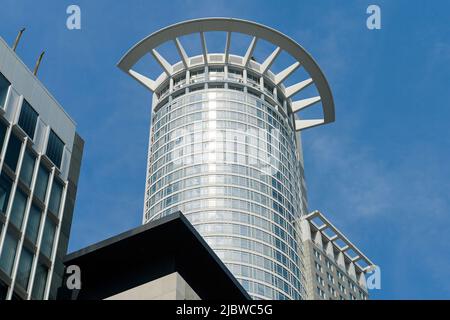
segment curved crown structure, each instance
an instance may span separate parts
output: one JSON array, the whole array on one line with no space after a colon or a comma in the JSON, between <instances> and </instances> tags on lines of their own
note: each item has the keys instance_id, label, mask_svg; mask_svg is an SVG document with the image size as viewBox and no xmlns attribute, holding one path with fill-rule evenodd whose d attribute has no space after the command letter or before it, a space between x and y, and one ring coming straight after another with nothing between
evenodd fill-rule
<instances>
[{"instance_id":1,"label":"curved crown structure","mask_svg":"<svg viewBox=\"0 0 450 320\"><path fill-rule=\"evenodd\" d=\"M299 92L312 84L316 85L319 95L305 99L288 102L289 111L296 113L321 101L323 110L323 119L308 119L296 120L295 126L297 131L329 123L335 120L334 104L332 94L327 81L321 70L309 53L293 40L287 36L269 27L245 20L226 18L207 18L187 21L164 28L150 35L139 42L125 54L119 62L118 67L153 92L157 91L159 86L167 80L184 71L200 65L235 65L253 70L266 81L280 87L285 97L289 99ZM146 53L151 53L164 70L164 74L156 79L151 79L131 69ZM198 33L201 40L203 56L199 57L188 57L178 37L194 33ZM243 33L253 37L244 57L233 57L229 51L233 32ZM228 33L224 47L224 52L220 54L209 54L204 32L219 31ZM276 49L260 65L251 59L254 50L258 39L263 39L275 45ZM174 41L182 62L172 65L155 49L167 41ZM282 71L276 74L270 73L270 67L282 51L286 51L297 61ZM282 83L299 67L303 67L311 77L285 88ZM177 89L172 86L169 90Z\"/></svg>"}]
</instances>

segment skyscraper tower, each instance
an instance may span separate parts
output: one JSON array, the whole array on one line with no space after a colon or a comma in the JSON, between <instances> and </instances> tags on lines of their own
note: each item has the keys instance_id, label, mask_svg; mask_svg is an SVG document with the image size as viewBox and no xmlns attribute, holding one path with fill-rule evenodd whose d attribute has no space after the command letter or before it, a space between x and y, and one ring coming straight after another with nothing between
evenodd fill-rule
<instances>
[{"instance_id":1,"label":"skyscraper tower","mask_svg":"<svg viewBox=\"0 0 450 320\"><path fill-rule=\"evenodd\" d=\"M179 210L187 217L250 294L257 299L302 299L305 295L303 280L299 228L295 221L307 212L307 205L300 135L300 131L334 121L334 106L331 92L323 74L311 56L296 42L276 30L248 21L226 18L207 18L178 23L151 34L131 48L118 64L119 68L134 78L153 93L152 112L143 223L154 220ZM147 54L151 54L164 71L155 79L135 70L136 63ZM209 53L206 40L208 32L223 32L226 36L223 52ZM234 33L250 35L250 45L243 56L232 52L231 46ZM183 46L181 37L198 33L201 55L189 56ZM296 61L280 72L271 72L271 66L283 51ZM301 119L298 111L314 105L322 105L323 118L315 119ZM160 52L159 47L172 41L180 60L172 65ZM271 44L275 49L260 63L254 59L260 41ZM308 77L290 85L286 84L288 78L300 67ZM314 85L317 95L299 98L304 89Z\"/></svg>"}]
</instances>

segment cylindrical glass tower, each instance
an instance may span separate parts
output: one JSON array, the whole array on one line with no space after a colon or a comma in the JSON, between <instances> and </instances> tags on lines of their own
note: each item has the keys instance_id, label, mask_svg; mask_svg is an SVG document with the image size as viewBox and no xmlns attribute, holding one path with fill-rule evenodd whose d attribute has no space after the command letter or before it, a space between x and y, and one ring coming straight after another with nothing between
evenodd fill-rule
<instances>
[{"instance_id":1,"label":"cylindrical glass tower","mask_svg":"<svg viewBox=\"0 0 450 320\"><path fill-rule=\"evenodd\" d=\"M251 296L257 299L301 299L304 295L297 221L300 216L306 213L306 197L299 130L333 121L334 115L331 94L320 70L308 54L290 39L274 30L248 21L215 18L189 21L166 28L141 41L124 56L118 66L154 92L143 223L179 211L185 215L236 277ZM145 52L151 52L164 71L155 81L130 69ZM235 55L229 51L232 32L242 32L254 36L244 57ZM208 31L228 32L224 53L208 53L204 33ZM199 32L203 55L188 57L177 36ZM251 59L258 38L269 40L277 46L275 50L262 64ZM181 61L172 66L155 49L164 42L174 39ZM285 50L297 59L295 63L276 75L268 69L281 50ZM299 120L296 112L321 100L324 113L324 119ZM282 82L301 64L312 77L286 88ZM314 83L320 96L294 101L293 96L307 86Z\"/></svg>"}]
</instances>

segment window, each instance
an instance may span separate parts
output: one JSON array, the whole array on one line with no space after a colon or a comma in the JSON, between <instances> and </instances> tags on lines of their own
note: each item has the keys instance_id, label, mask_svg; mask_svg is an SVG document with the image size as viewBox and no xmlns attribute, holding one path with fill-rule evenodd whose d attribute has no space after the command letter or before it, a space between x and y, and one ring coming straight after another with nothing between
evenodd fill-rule
<instances>
[{"instance_id":1,"label":"window","mask_svg":"<svg viewBox=\"0 0 450 320\"><path fill-rule=\"evenodd\" d=\"M206 87L204 85L200 85L198 86L194 86L189 88L189 92L193 92L201 90L202 90ZM176 95L176 97L174 94L174 98L179 96L185 93L183 92L181 92Z\"/></svg>"},{"instance_id":2,"label":"window","mask_svg":"<svg viewBox=\"0 0 450 320\"><path fill-rule=\"evenodd\" d=\"M365 300L366 300L366 298L364 294L361 290L358 290L360 298L360 299Z\"/></svg>"},{"instance_id":3,"label":"window","mask_svg":"<svg viewBox=\"0 0 450 320\"><path fill-rule=\"evenodd\" d=\"M327 277L330 282L334 284L335 283L334 278L331 274L327 272Z\"/></svg>"},{"instance_id":4,"label":"window","mask_svg":"<svg viewBox=\"0 0 450 320\"><path fill-rule=\"evenodd\" d=\"M210 67L209 69L209 73L217 74L218 73L223 73L224 71L224 67Z\"/></svg>"},{"instance_id":5,"label":"window","mask_svg":"<svg viewBox=\"0 0 450 320\"><path fill-rule=\"evenodd\" d=\"M48 271L48 270L44 265L40 264L38 264L36 269L35 276L32 293L32 298L38 300L42 300L44 297L45 287L47 279Z\"/></svg>"},{"instance_id":6,"label":"window","mask_svg":"<svg viewBox=\"0 0 450 320\"><path fill-rule=\"evenodd\" d=\"M43 203L45 201L45 197L48 183L49 175L49 173L47 169L41 165L39 167L36 183L35 186L34 193L38 199L39 198Z\"/></svg>"},{"instance_id":7,"label":"window","mask_svg":"<svg viewBox=\"0 0 450 320\"><path fill-rule=\"evenodd\" d=\"M316 262L315 261L315 266L316 270L320 271L321 273L322 269L322 268L320 264Z\"/></svg>"},{"instance_id":8,"label":"window","mask_svg":"<svg viewBox=\"0 0 450 320\"><path fill-rule=\"evenodd\" d=\"M264 88L266 92L270 95L274 95L273 94L274 87L266 83L264 83Z\"/></svg>"},{"instance_id":9,"label":"window","mask_svg":"<svg viewBox=\"0 0 450 320\"><path fill-rule=\"evenodd\" d=\"M32 177L33 177L33 173L35 162L35 158L31 153L31 152L27 150L24 155L24 157L22 163L21 171L20 176L21 181L29 187L31 187Z\"/></svg>"},{"instance_id":10,"label":"window","mask_svg":"<svg viewBox=\"0 0 450 320\"><path fill-rule=\"evenodd\" d=\"M49 210L56 215L58 215L60 207L62 194L63 188L62 184L54 180L51 192L49 203Z\"/></svg>"},{"instance_id":11,"label":"window","mask_svg":"<svg viewBox=\"0 0 450 320\"><path fill-rule=\"evenodd\" d=\"M228 70L228 76L231 78L242 78L243 76L243 71L238 69L230 68Z\"/></svg>"},{"instance_id":12,"label":"window","mask_svg":"<svg viewBox=\"0 0 450 320\"><path fill-rule=\"evenodd\" d=\"M11 300L14 301L21 301L24 299L20 296L15 292L13 292Z\"/></svg>"},{"instance_id":13,"label":"window","mask_svg":"<svg viewBox=\"0 0 450 320\"><path fill-rule=\"evenodd\" d=\"M194 83L203 79L204 77L204 69L197 69L199 70L194 70L190 72L190 80L193 84Z\"/></svg>"},{"instance_id":14,"label":"window","mask_svg":"<svg viewBox=\"0 0 450 320\"><path fill-rule=\"evenodd\" d=\"M174 85L178 84L186 80L184 73L183 75L182 75L178 77L174 78Z\"/></svg>"},{"instance_id":15,"label":"window","mask_svg":"<svg viewBox=\"0 0 450 320\"><path fill-rule=\"evenodd\" d=\"M336 295L336 290L330 285L328 285L328 289L331 295L335 297L336 297L337 293Z\"/></svg>"},{"instance_id":16,"label":"window","mask_svg":"<svg viewBox=\"0 0 450 320\"><path fill-rule=\"evenodd\" d=\"M344 293L346 293L346 288L340 283L338 283L339 290Z\"/></svg>"},{"instance_id":17,"label":"window","mask_svg":"<svg viewBox=\"0 0 450 320\"><path fill-rule=\"evenodd\" d=\"M321 256L320 252L319 252L315 249L313 249L314 254L317 259L321 260Z\"/></svg>"},{"instance_id":18,"label":"window","mask_svg":"<svg viewBox=\"0 0 450 320\"><path fill-rule=\"evenodd\" d=\"M7 233L4 242L3 247L0 258L0 267L6 274L10 276L12 272L13 265L16 253L18 241L17 240L14 236L9 233Z\"/></svg>"},{"instance_id":19,"label":"window","mask_svg":"<svg viewBox=\"0 0 450 320\"><path fill-rule=\"evenodd\" d=\"M247 78L248 82L250 82L258 85L256 86L259 86L259 77L256 75L248 72L247 74Z\"/></svg>"},{"instance_id":20,"label":"window","mask_svg":"<svg viewBox=\"0 0 450 320\"><path fill-rule=\"evenodd\" d=\"M8 167L14 171L16 170L18 160L22 142L20 139L13 135L11 135L9 141L4 161L8 166Z\"/></svg>"},{"instance_id":21,"label":"window","mask_svg":"<svg viewBox=\"0 0 450 320\"><path fill-rule=\"evenodd\" d=\"M190 76L193 77L199 76L204 74L204 69L196 69L198 70L194 70L190 72Z\"/></svg>"},{"instance_id":22,"label":"window","mask_svg":"<svg viewBox=\"0 0 450 320\"><path fill-rule=\"evenodd\" d=\"M224 88L224 84L222 83L223 84L219 83L209 83L208 86L209 89L221 89L221 88L223 89Z\"/></svg>"},{"instance_id":23,"label":"window","mask_svg":"<svg viewBox=\"0 0 450 320\"><path fill-rule=\"evenodd\" d=\"M32 205L30 211L27 224L26 235L29 240L34 244L36 244L37 239L38 235L41 217L41 211L34 205Z\"/></svg>"},{"instance_id":24,"label":"window","mask_svg":"<svg viewBox=\"0 0 450 320\"><path fill-rule=\"evenodd\" d=\"M10 82L0 73L0 107L4 107L9 86L10 86Z\"/></svg>"},{"instance_id":25,"label":"window","mask_svg":"<svg viewBox=\"0 0 450 320\"><path fill-rule=\"evenodd\" d=\"M323 299L327 298L326 297L325 292L319 287L317 287L317 292L319 296Z\"/></svg>"},{"instance_id":26,"label":"window","mask_svg":"<svg viewBox=\"0 0 450 320\"><path fill-rule=\"evenodd\" d=\"M222 67L210 67L209 70L209 79L212 80L222 79L224 76L224 68Z\"/></svg>"},{"instance_id":27,"label":"window","mask_svg":"<svg viewBox=\"0 0 450 320\"><path fill-rule=\"evenodd\" d=\"M241 91L241 92L244 91L243 87L233 85L229 85L229 88L230 90Z\"/></svg>"},{"instance_id":28,"label":"window","mask_svg":"<svg viewBox=\"0 0 450 320\"><path fill-rule=\"evenodd\" d=\"M168 83L160 92L158 98L165 94L169 91L170 87Z\"/></svg>"},{"instance_id":29,"label":"window","mask_svg":"<svg viewBox=\"0 0 450 320\"><path fill-rule=\"evenodd\" d=\"M6 211L8 203L10 193L12 182L6 175L2 173L0 176L0 209L2 213L6 213Z\"/></svg>"},{"instance_id":30,"label":"window","mask_svg":"<svg viewBox=\"0 0 450 320\"><path fill-rule=\"evenodd\" d=\"M26 133L33 141L34 138L35 131L38 115L38 114L25 99L23 102L18 122L18 124Z\"/></svg>"},{"instance_id":31,"label":"window","mask_svg":"<svg viewBox=\"0 0 450 320\"><path fill-rule=\"evenodd\" d=\"M3 147L3 145L6 133L7 127L4 123L0 122L0 152Z\"/></svg>"},{"instance_id":32,"label":"window","mask_svg":"<svg viewBox=\"0 0 450 320\"><path fill-rule=\"evenodd\" d=\"M6 299L8 288L9 287L0 280L0 301L5 300L6 300Z\"/></svg>"},{"instance_id":33,"label":"window","mask_svg":"<svg viewBox=\"0 0 450 320\"><path fill-rule=\"evenodd\" d=\"M174 78L174 89L176 89L182 86L186 83L186 79L185 75L181 75L183 76L180 76L176 78Z\"/></svg>"},{"instance_id":34,"label":"window","mask_svg":"<svg viewBox=\"0 0 450 320\"><path fill-rule=\"evenodd\" d=\"M259 98L260 97L260 93L256 91L249 88L248 88L247 92L252 95Z\"/></svg>"},{"instance_id":35,"label":"window","mask_svg":"<svg viewBox=\"0 0 450 320\"><path fill-rule=\"evenodd\" d=\"M26 207L27 197L24 193L17 189L14 199L10 215L10 221L19 229L21 229L24 215Z\"/></svg>"},{"instance_id":36,"label":"window","mask_svg":"<svg viewBox=\"0 0 450 320\"><path fill-rule=\"evenodd\" d=\"M56 135L53 130L51 130L49 136L49 137L46 154L54 164L58 167L60 167L63 153L64 145L63 141Z\"/></svg>"},{"instance_id":37,"label":"window","mask_svg":"<svg viewBox=\"0 0 450 320\"><path fill-rule=\"evenodd\" d=\"M317 274L316 273L316 277L317 283L318 283L322 285L324 285L324 280Z\"/></svg>"},{"instance_id":38,"label":"window","mask_svg":"<svg viewBox=\"0 0 450 320\"><path fill-rule=\"evenodd\" d=\"M20 285L25 289L27 289L28 284L33 260L33 253L30 252L27 248L23 247L22 250L19 262L19 264L16 277L16 282Z\"/></svg>"},{"instance_id":39,"label":"window","mask_svg":"<svg viewBox=\"0 0 450 320\"><path fill-rule=\"evenodd\" d=\"M332 272L333 270L333 266L331 262L329 262L331 261L327 259L326 262L327 268L331 270Z\"/></svg>"},{"instance_id":40,"label":"window","mask_svg":"<svg viewBox=\"0 0 450 320\"><path fill-rule=\"evenodd\" d=\"M284 100L283 100L281 91L277 90L277 100L280 105L283 106L284 102Z\"/></svg>"},{"instance_id":41,"label":"window","mask_svg":"<svg viewBox=\"0 0 450 320\"><path fill-rule=\"evenodd\" d=\"M52 220L47 217L44 228L44 231L41 244L41 252L50 259L51 255L51 254L53 246L54 237L56 229L56 225L55 224Z\"/></svg>"}]
</instances>

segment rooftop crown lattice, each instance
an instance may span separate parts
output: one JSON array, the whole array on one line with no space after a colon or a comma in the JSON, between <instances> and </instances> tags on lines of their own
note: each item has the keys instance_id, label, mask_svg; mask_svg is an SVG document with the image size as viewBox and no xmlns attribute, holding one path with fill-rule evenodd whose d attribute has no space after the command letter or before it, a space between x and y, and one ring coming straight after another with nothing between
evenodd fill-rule
<instances>
[{"instance_id":1,"label":"rooftop crown lattice","mask_svg":"<svg viewBox=\"0 0 450 320\"><path fill-rule=\"evenodd\" d=\"M332 94L327 81L321 70L309 53L293 40L287 36L269 27L249 21L229 18L206 18L181 22L162 29L150 35L139 42L124 55L117 66L154 93L167 79L181 72L200 65L212 65L217 64L232 65L252 70L269 79L279 89L289 101L289 112L296 113L321 101L323 117L318 119L296 119L294 128L298 131L332 122L335 120L334 104ZM156 79L152 79L132 69L135 64L147 53L151 53L154 58L163 69L163 74ZM209 54L204 32L217 31L226 32L227 35L223 54ZM200 36L202 53L201 57L188 57L179 37L198 32ZM244 56L240 57L233 56L229 51L233 32L250 35L252 39ZM271 43L277 48L260 64L251 60L258 40L262 39ZM181 61L173 65L168 62L155 48L169 41L173 41L180 57ZM272 65L282 51L286 52L294 58L295 62L280 72L275 74L270 71ZM301 65L310 77L290 86L285 87L283 83ZM316 85L318 96L293 101L295 95L312 84Z\"/></svg>"}]
</instances>

